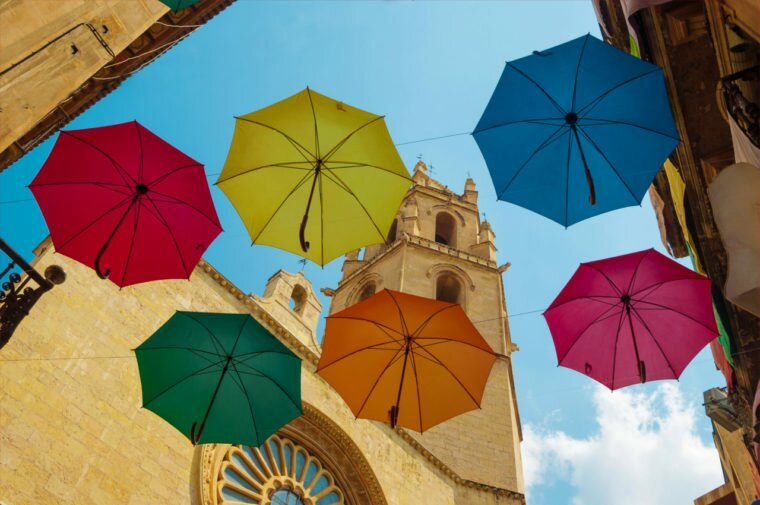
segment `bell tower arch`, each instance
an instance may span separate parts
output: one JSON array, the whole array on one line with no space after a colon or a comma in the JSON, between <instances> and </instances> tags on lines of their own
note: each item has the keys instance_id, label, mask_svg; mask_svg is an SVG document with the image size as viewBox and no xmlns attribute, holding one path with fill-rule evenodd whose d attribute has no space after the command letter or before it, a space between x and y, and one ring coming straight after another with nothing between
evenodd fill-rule
<instances>
[{"instance_id":1,"label":"bell tower arch","mask_svg":"<svg viewBox=\"0 0 760 505\"><path fill-rule=\"evenodd\" d=\"M464 414L435 427L423 434L409 432L419 443L463 478L476 483L525 493L520 452L521 431L513 378L511 355L516 348L510 339L502 275L509 265L497 266L493 232L487 221L481 221L477 203L478 195L474 181L467 179L463 194L457 194L428 176L426 165L421 160L414 168L414 185L404 199L395 222L394 232L387 243L366 247L360 260L360 250L346 255L342 278L336 289L322 291L332 297L329 313L335 313L384 288L460 303L469 317L499 357L491 373L484 395L481 409Z\"/></svg>"}]
</instances>

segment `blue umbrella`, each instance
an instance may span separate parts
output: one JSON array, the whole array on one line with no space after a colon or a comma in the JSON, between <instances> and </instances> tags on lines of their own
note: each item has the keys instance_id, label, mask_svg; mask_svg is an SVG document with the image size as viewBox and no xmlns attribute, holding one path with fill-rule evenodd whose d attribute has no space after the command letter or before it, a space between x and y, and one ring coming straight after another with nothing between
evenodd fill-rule
<instances>
[{"instance_id":1,"label":"blue umbrella","mask_svg":"<svg viewBox=\"0 0 760 505\"><path fill-rule=\"evenodd\" d=\"M555 47L508 63L493 94L473 134L491 173L498 198L534 211L567 227L585 219L611 210L639 204L665 159L680 142L670 110L662 69L625 53L591 36L587 35Z\"/></svg>"}]
</instances>

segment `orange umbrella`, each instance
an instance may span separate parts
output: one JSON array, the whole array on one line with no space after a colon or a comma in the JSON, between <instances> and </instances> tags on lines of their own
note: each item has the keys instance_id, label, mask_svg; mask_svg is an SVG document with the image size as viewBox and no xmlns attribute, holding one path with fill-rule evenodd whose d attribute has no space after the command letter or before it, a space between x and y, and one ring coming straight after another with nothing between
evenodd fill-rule
<instances>
[{"instance_id":1,"label":"orange umbrella","mask_svg":"<svg viewBox=\"0 0 760 505\"><path fill-rule=\"evenodd\" d=\"M457 415L479 408L485 386L496 356L459 305L388 290L384 290L367 299L327 318L322 351L317 372L337 390L357 417L387 422L393 427L399 425L421 432Z\"/></svg>"}]
</instances>

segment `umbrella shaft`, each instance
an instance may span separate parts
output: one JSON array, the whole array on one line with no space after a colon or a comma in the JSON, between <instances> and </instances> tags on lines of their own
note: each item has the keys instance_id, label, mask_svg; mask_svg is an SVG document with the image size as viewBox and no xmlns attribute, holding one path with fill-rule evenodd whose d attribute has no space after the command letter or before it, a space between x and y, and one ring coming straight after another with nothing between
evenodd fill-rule
<instances>
[{"instance_id":1,"label":"umbrella shaft","mask_svg":"<svg viewBox=\"0 0 760 505\"><path fill-rule=\"evenodd\" d=\"M409 354L411 350L411 344L409 339L407 339L407 345L405 351L404 359L402 367L402 372L396 401L395 405L391 410L391 427L395 428L397 423L399 410L399 406L403 387L404 380Z\"/></svg>"},{"instance_id":2,"label":"umbrella shaft","mask_svg":"<svg viewBox=\"0 0 760 505\"><path fill-rule=\"evenodd\" d=\"M199 441L212 408L221 386L223 380L228 369L229 363L232 360L229 357L223 369L215 390L210 401L202 421L197 432L193 436L193 444L195 444Z\"/></svg>"},{"instance_id":3,"label":"umbrella shaft","mask_svg":"<svg viewBox=\"0 0 760 505\"><path fill-rule=\"evenodd\" d=\"M572 124L572 131L575 137L578 149L584 166L584 170L587 182L589 189L589 201L591 205L595 205L596 201L595 188L592 176L586 160L585 155L581 146L579 136L575 124Z\"/></svg>"},{"instance_id":4,"label":"umbrella shaft","mask_svg":"<svg viewBox=\"0 0 760 505\"><path fill-rule=\"evenodd\" d=\"M96 256L94 261L94 265L96 272L100 278L107 279L110 274L110 269L102 270L100 266L100 261L118 230L119 230L124 221L138 199L140 195L135 195L132 199L129 205L100 250Z\"/></svg>"},{"instance_id":5,"label":"umbrella shaft","mask_svg":"<svg viewBox=\"0 0 760 505\"><path fill-rule=\"evenodd\" d=\"M304 252L308 252L310 244L305 239L305 230L308 220L309 212L318 178L320 177L321 166L321 162L318 161L314 171L315 172L307 204L300 228L299 237L301 247Z\"/></svg>"},{"instance_id":6,"label":"umbrella shaft","mask_svg":"<svg viewBox=\"0 0 760 505\"><path fill-rule=\"evenodd\" d=\"M642 383L646 382L646 378L645 367L644 363L640 359L634 329L632 321L631 312L630 301L625 301L625 308L630 330L639 374Z\"/></svg>"}]
</instances>

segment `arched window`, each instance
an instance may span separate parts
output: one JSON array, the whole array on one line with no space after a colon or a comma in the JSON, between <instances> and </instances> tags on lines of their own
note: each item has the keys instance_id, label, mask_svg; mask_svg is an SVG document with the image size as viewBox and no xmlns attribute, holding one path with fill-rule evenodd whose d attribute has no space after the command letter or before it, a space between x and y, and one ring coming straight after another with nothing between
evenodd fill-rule
<instances>
[{"instance_id":1,"label":"arched window","mask_svg":"<svg viewBox=\"0 0 760 505\"><path fill-rule=\"evenodd\" d=\"M450 274L444 273L437 278L436 285L436 300L438 300L453 303L462 303L462 287L458 278Z\"/></svg>"},{"instance_id":2,"label":"arched window","mask_svg":"<svg viewBox=\"0 0 760 505\"><path fill-rule=\"evenodd\" d=\"M387 237L387 243L389 244L393 243L396 240L397 236L397 231L398 219L394 219Z\"/></svg>"},{"instance_id":3,"label":"arched window","mask_svg":"<svg viewBox=\"0 0 760 505\"><path fill-rule=\"evenodd\" d=\"M296 313L300 315L302 314L306 303L307 297L307 293L304 287L300 285L296 285L293 289L289 303L290 308Z\"/></svg>"},{"instance_id":4,"label":"arched window","mask_svg":"<svg viewBox=\"0 0 760 505\"><path fill-rule=\"evenodd\" d=\"M439 212L436 217L435 238L436 242L452 247L456 247L456 223L454 217L445 212Z\"/></svg>"},{"instance_id":5,"label":"arched window","mask_svg":"<svg viewBox=\"0 0 760 505\"><path fill-rule=\"evenodd\" d=\"M375 282L369 282L365 285L364 285L359 293L356 303L360 302L366 299L375 294L376 290L376 286Z\"/></svg>"}]
</instances>

